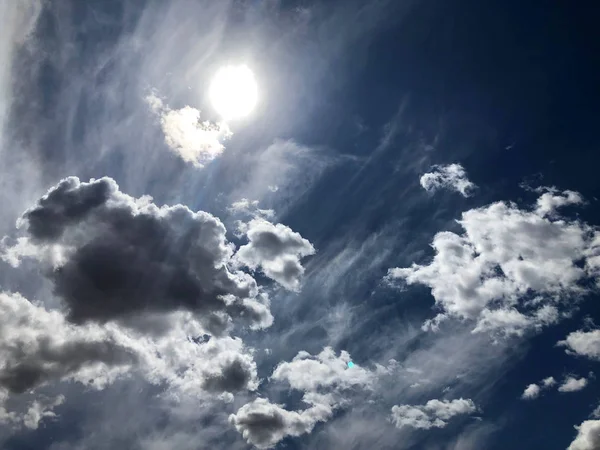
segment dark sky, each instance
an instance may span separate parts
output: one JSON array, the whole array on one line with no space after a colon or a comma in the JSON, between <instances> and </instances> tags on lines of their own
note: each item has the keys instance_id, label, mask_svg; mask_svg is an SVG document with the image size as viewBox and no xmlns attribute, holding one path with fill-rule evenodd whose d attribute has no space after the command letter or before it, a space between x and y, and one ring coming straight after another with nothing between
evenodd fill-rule
<instances>
[{"instance_id":1,"label":"dark sky","mask_svg":"<svg viewBox=\"0 0 600 450\"><path fill-rule=\"evenodd\" d=\"M422 449L426 450L533 449L600 450L600 390L597 379L600 357L600 225L597 123L600 117L600 9L594 2L383 0L370 1L200 0L27 0L0 3L0 166L1 170L0 319L0 439L6 450L147 449ZM250 67L258 87L258 103L251 114L238 120L223 118L209 96L209 85L220 67Z\"/></svg>"}]
</instances>

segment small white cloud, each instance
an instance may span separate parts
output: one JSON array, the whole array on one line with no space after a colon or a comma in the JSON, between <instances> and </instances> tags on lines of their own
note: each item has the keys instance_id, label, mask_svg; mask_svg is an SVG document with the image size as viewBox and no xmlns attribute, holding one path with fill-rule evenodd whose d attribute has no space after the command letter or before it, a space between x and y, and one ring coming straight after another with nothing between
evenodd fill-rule
<instances>
[{"instance_id":1,"label":"small white cloud","mask_svg":"<svg viewBox=\"0 0 600 450\"><path fill-rule=\"evenodd\" d=\"M564 392L574 392L579 391L585 388L588 384L588 380L584 377L576 378L572 376L568 376L559 387L557 391Z\"/></svg>"},{"instance_id":2,"label":"small white cloud","mask_svg":"<svg viewBox=\"0 0 600 450\"><path fill-rule=\"evenodd\" d=\"M298 233L283 224L273 224L261 218L254 218L247 224L246 233L249 243L240 247L234 257L239 264L244 265L253 270L260 268L265 275L280 284L287 289L293 291L299 291L301 279L304 272L304 268L301 263L301 259L315 253L315 249L309 241L305 239Z\"/></svg>"},{"instance_id":3,"label":"small white cloud","mask_svg":"<svg viewBox=\"0 0 600 450\"><path fill-rule=\"evenodd\" d=\"M580 425L575 427L578 433L574 441L569 446L566 450L596 450L600 449L600 420L587 420Z\"/></svg>"},{"instance_id":4,"label":"small white cloud","mask_svg":"<svg viewBox=\"0 0 600 450\"><path fill-rule=\"evenodd\" d=\"M542 380L542 385L545 387L551 387L555 385L556 383L556 379L555 381L554 377L550 376Z\"/></svg>"},{"instance_id":5,"label":"small white cloud","mask_svg":"<svg viewBox=\"0 0 600 450\"><path fill-rule=\"evenodd\" d=\"M544 193L538 198L537 203L536 212L541 216L552 215L561 207L569 205L580 205L584 203L583 197L578 192L567 190L561 192L552 187L542 187L534 190L539 193Z\"/></svg>"},{"instance_id":6,"label":"small white cloud","mask_svg":"<svg viewBox=\"0 0 600 450\"><path fill-rule=\"evenodd\" d=\"M523 399L529 400L534 399L538 397L541 391L541 389L539 385L531 383L527 387L524 391L521 397Z\"/></svg>"},{"instance_id":7,"label":"small white cloud","mask_svg":"<svg viewBox=\"0 0 600 450\"><path fill-rule=\"evenodd\" d=\"M189 105L177 110L172 110L154 95L149 95L146 100L154 112L159 115L162 130L165 136L165 143L184 160L200 168L220 155L224 150L223 142L233 135L225 122L213 123L206 121L201 121L201 112Z\"/></svg>"},{"instance_id":8,"label":"small white cloud","mask_svg":"<svg viewBox=\"0 0 600 450\"><path fill-rule=\"evenodd\" d=\"M392 422L399 428L406 426L419 429L441 428L445 427L450 419L459 415L470 414L478 410L472 400L460 398L451 401L434 399L429 401L424 405L396 405L392 407Z\"/></svg>"},{"instance_id":9,"label":"small white cloud","mask_svg":"<svg viewBox=\"0 0 600 450\"><path fill-rule=\"evenodd\" d=\"M552 387L556 384L555 378L551 376L541 380L539 384L532 383L527 386L522 395L521 398L525 400L531 400L537 398L541 394L542 390L548 389Z\"/></svg>"},{"instance_id":10,"label":"small white cloud","mask_svg":"<svg viewBox=\"0 0 600 450\"><path fill-rule=\"evenodd\" d=\"M571 332L564 341L559 341L557 345L566 347L566 352L571 354L583 356L595 360L600 360L600 330L587 331L589 332L581 331Z\"/></svg>"},{"instance_id":11,"label":"small white cloud","mask_svg":"<svg viewBox=\"0 0 600 450\"><path fill-rule=\"evenodd\" d=\"M450 164L448 165L441 165L433 166L432 171L421 176L420 183L423 188L429 192L434 192L443 188L456 191L465 197L470 196L477 186L468 180L465 169L459 164Z\"/></svg>"},{"instance_id":12,"label":"small white cloud","mask_svg":"<svg viewBox=\"0 0 600 450\"><path fill-rule=\"evenodd\" d=\"M347 366L351 359L347 351L341 351L338 357L331 347L326 347L322 352L315 356L303 351L298 354L291 362L284 362L278 365L272 375L272 380L287 381L293 389L314 391L320 388L334 387L339 388L349 388L355 386L369 387L374 378L374 373L355 364L351 369Z\"/></svg>"}]
</instances>

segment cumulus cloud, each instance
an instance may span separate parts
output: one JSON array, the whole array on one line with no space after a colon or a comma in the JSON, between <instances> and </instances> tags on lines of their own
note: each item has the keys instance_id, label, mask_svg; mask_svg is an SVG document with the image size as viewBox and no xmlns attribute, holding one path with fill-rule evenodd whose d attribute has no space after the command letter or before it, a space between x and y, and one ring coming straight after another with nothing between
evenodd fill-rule
<instances>
[{"instance_id":1,"label":"cumulus cloud","mask_svg":"<svg viewBox=\"0 0 600 450\"><path fill-rule=\"evenodd\" d=\"M600 420L586 420L580 425L575 427L578 433L574 441L569 446L567 450L596 450L600 449Z\"/></svg>"},{"instance_id":2,"label":"cumulus cloud","mask_svg":"<svg viewBox=\"0 0 600 450\"><path fill-rule=\"evenodd\" d=\"M263 219L255 218L248 223L246 233L249 243L241 246L235 256L237 261L253 270L260 268L265 275L289 290L295 291L299 290L304 268L301 263L301 258L314 254L315 250L311 243L299 234L283 224L273 224Z\"/></svg>"},{"instance_id":3,"label":"cumulus cloud","mask_svg":"<svg viewBox=\"0 0 600 450\"><path fill-rule=\"evenodd\" d=\"M594 269L590 266L588 258L597 252L596 233L592 227L577 220L571 221L558 217L556 209L567 204L579 203L579 197L568 192L551 194L542 201L543 207L537 206L531 209L521 209L512 203L498 202L487 206L466 211L458 222L465 231L461 234L446 231L437 233L431 243L436 255L428 265L413 264L410 268L394 268L389 270L388 280L428 286L441 312L438 317L427 322L428 328L434 328L449 317L475 320L474 332L490 332L507 335L520 335L528 329L538 328L557 322L563 314L558 307L590 290L581 283L594 275Z\"/></svg>"},{"instance_id":4,"label":"cumulus cloud","mask_svg":"<svg viewBox=\"0 0 600 450\"><path fill-rule=\"evenodd\" d=\"M580 205L584 203L583 197L578 192L567 190L561 192L554 188L541 187L543 188L536 189L536 191L543 194L538 199L536 203L536 211L540 216L544 216L554 214L559 207L570 205Z\"/></svg>"},{"instance_id":5,"label":"cumulus cloud","mask_svg":"<svg viewBox=\"0 0 600 450\"><path fill-rule=\"evenodd\" d=\"M434 192L440 189L448 189L458 192L465 197L470 196L476 188L476 185L469 181L465 169L459 164L451 164L447 165L439 165L433 166L431 172L423 174L420 179L420 183L423 188L429 192Z\"/></svg>"},{"instance_id":6,"label":"cumulus cloud","mask_svg":"<svg viewBox=\"0 0 600 450\"><path fill-rule=\"evenodd\" d=\"M549 376L551 377L544 378L542 381L542 385L547 388L549 387L553 387L556 383L556 380L553 378L555 377Z\"/></svg>"},{"instance_id":7,"label":"cumulus cloud","mask_svg":"<svg viewBox=\"0 0 600 450\"><path fill-rule=\"evenodd\" d=\"M220 220L204 211L194 212L182 205L157 207L149 197L134 198L120 192L117 184L109 177L85 183L74 177L63 179L23 215L18 225L27 230L30 245L36 246L38 259L52 262L46 274L54 284L55 292L67 305L69 320L75 323L119 321L124 324L138 325L147 314L186 310L194 312L207 328L214 333L223 332L232 317L240 317L254 327L268 326L272 321L266 297L260 294L256 282L250 275L239 271L232 272L228 269L235 248L225 238L226 230ZM19 241L19 246L27 249L23 256L32 256L33 252ZM14 248L8 259L14 261L16 257Z\"/></svg>"},{"instance_id":8,"label":"cumulus cloud","mask_svg":"<svg viewBox=\"0 0 600 450\"><path fill-rule=\"evenodd\" d=\"M594 330L590 331L578 331L570 333L564 341L559 341L557 345L565 347L567 353L583 356L595 360L600 360L600 330Z\"/></svg>"},{"instance_id":9,"label":"cumulus cloud","mask_svg":"<svg viewBox=\"0 0 600 450\"><path fill-rule=\"evenodd\" d=\"M259 398L244 406L235 414L230 417L230 421L248 442L260 448L269 448L275 445L286 436L297 436L310 432L316 423L327 421L344 403L344 390L357 387L370 389L378 373L390 370L381 366L371 371L356 365L350 368L346 365L351 359L347 351L341 351L339 357L329 346L320 353L314 356L302 350L292 361L280 363L272 373L270 380L286 383L292 388L303 392L303 402L311 406L305 410L293 411L285 410L283 406L271 403L265 399Z\"/></svg>"},{"instance_id":10,"label":"cumulus cloud","mask_svg":"<svg viewBox=\"0 0 600 450\"><path fill-rule=\"evenodd\" d=\"M523 393L521 397L523 399L528 399L526 400L534 399L538 397L541 391L540 386L534 383L532 383L527 386Z\"/></svg>"},{"instance_id":11,"label":"cumulus cloud","mask_svg":"<svg viewBox=\"0 0 600 450\"><path fill-rule=\"evenodd\" d=\"M185 161L200 168L220 155L225 149L223 142L233 134L225 122L213 123L206 121L201 121L201 112L193 107L188 106L175 110L169 108L155 95L151 94L146 99L151 108L159 117L166 144Z\"/></svg>"},{"instance_id":12,"label":"cumulus cloud","mask_svg":"<svg viewBox=\"0 0 600 450\"><path fill-rule=\"evenodd\" d=\"M444 428L447 425L449 420L456 416L470 414L478 410L472 400L460 398L451 401L434 399L430 400L424 405L396 405L392 407L392 422L399 428L406 426L419 429Z\"/></svg>"},{"instance_id":13,"label":"cumulus cloud","mask_svg":"<svg viewBox=\"0 0 600 450\"><path fill-rule=\"evenodd\" d=\"M351 359L347 351L341 351L338 357L331 347L326 347L322 352L314 356L304 351L300 352L291 362L284 362L279 364L274 371L271 378L278 381L287 381L292 388L300 390L313 391L323 387L328 388L334 386L341 389L349 388L355 386L368 387L374 379L374 373L357 365L350 368L346 365Z\"/></svg>"},{"instance_id":14,"label":"cumulus cloud","mask_svg":"<svg viewBox=\"0 0 600 450\"><path fill-rule=\"evenodd\" d=\"M66 381L77 382L95 389L102 389L119 378L136 372L152 384L170 386L169 393L175 395L179 393L200 397L206 393L236 393L243 390L255 390L258 386L257 369L250 350L246 349L241 339L229 337L215 338L200 344L188 337L202 333L202 327L190 313L175 313L169 330L160 335L143 335L138 331L112 324L99 324L93 323L81 325L70 323L60 311L52 311L30 302L19 294L0 293L0 312L3 318L0 328L0 391L5 396L17 396L44 386ZM3 411L3 416L13 423L20 421L27 426L36 418L50 417L44 411L50 411L56 404L38 401L33 403L23 417Z\"/></svg>"},{"instance_id":15,"label":"cumulus cloud","mask_svg":"<svg viewBox=\"0 0 600 450\"><path fill-rule=\"evenodd\" d=\"M247 442L261 449L271 448L284 438L288 436L299 436L312 431L316 423L327 420L332 416L333 411L326 396L314 394L305 394L303 401L311 406L303 411L288 411L280 405L271 403L267 399L259 398L241 407L236 414L232 414L229 420L242 435Z\"/></svg>"},{"instance_id":16,"label":"cumulus cloud","mask_svg":"<svg viewBox=\"0 0 600 450\"><path fill-rule=\"evenodd\" d=\"M538 384L534 383L528 385L521 396L522 399L527 400L531 400L537 398L541 394L542 390L552 387L556 384L556 380L552 376L545 378Z\"/></svg>"},{"instance_id":17,"label":"cumulus cloud","mask_svg":"<svg viewBox=\"0 0 600 450\"><path fill-rule=\"evenodd\" d=\"M572 376L568 376L558 388L558 391L563 392L574 392L579 391L583 389L588 385L588 381L585 377L577 378Z\"/></svg>"},{"instance_id":18,"label":"cumulus cloud","mask_svg":"<svg viewBox=\"0 0 600 450\"><path fill-rule=\"evenodd\" d=\"M87 383L90 379L94 380L96 386L102 386L115 377L119 373L137 363L138 357L134 351L118 342L116 336L105 330L95 326L81 327L68 323L59 311L48 311L31 303L19 294L0 293L0 311L2 318L0 325L0 387L12 393L22 393L52 381L72 380Z\"/></svg>"},{"instance_id":19,"label":"cumulus cloud","mask_svg":"<svg viewBox=\"0 0 600 450\"><path fill-rule=\"evenodd\" d=\"M27 233L11 246L3 239L3 258L16 266L25 258L36 258L54 287L54 293L62 302L56 310L31 302L18 294L0 293L0 312L3 318L0 328L0 390L9 399L66 381L76 382L95 389L102 389L120 378L136 375L157 386L167 387L166 395L204 398L208 395L229 399L237 392L257 390L259 382L252 349L247 348L241 339L232 337L226 332L231 323L257 329L272 324L268 295L260 290L253 277L232 267L235 247L225 239L226 229L218 219L205 212L193 212L183 205L157 207L149 197L133 198L121 192L113 179L105 178L84 183L72 177L63 180L23 214L17 225ZM43 419L53 417L54 400L42 401L37 399L26 410L14 411L1 407L0 417L4 422L29 427Z\"/></svg>"}]
</instances>

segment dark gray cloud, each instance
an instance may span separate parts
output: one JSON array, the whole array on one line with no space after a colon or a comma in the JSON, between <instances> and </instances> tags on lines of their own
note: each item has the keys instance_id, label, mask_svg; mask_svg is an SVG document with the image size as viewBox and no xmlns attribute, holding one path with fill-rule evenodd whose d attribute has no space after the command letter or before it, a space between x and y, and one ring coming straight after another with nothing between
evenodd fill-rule
<instances>
[{"instance_id":1,"label":"dark gray cloud","mask_svg":"<svg viewBox=\"0 0 600 450\"><path fill-rule=\"evenodd\" d=\"M0 366L0 387L12 393L23 393L46 383L70 379L76 379L85 383L91 380L102 386L110 370L128 367L138 363L138 358L134 351L118 343L107 333L97 329L81 328L65 323L63 316L57 312L50 312L31 303L20 295L0 293L0 311L2 315L0 326L0 355L2 362Z\"/></svg>"},{"instance_id":2,"label":"dark gray cloud","mask_svg":"<svg viewBox=\"0 0 600 450\"><path fill-rule=\"evenodd\" d=\"M248 388L255 376L256 369L253 361L241 358L238 358L226 364L219 373L208 375L203 383L203 388L208 391L213 392L228 392L233 393Z\"/></svg>"},{"instance_id":3,"label":"dark gray cloud","mask_svg":"<svg viewBox=\"0 0 600 450\"><path fill-rule=\"evenodd\" d=\"M47 275L54 282L55 292L68 305L68 317L72 322L81 323L88 321L104 322L118 320L131 324L138 314L189 310L201 316L206 327L217 333L227 326L229 315L242 316L254 326L267 325L272 320L266 304L255 299L258 294L256 282L250 275L240 272L232 272L227 268L234 250L225 237L226 230L220 220L205 212L194 212L182 205L157 207L149 198L136 199L120 192L114 180L106 178L83 183L73 176L61 181L21 217L20 225L26 229L40 256L47 251L61 255Z\"/></svg>"}]
</instances>

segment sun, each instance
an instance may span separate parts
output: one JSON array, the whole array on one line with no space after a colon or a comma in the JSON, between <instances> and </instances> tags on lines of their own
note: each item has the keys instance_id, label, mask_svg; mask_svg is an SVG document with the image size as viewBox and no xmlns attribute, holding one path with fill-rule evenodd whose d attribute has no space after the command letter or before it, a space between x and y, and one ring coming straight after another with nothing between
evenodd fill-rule
<instances>
[{"instance_id":1,"label":"sun","mask_svg":"<svg viewBox=\"0 0 600 450\"><path fill-rule=\"evenodd\" d=\"M258 100L258 87L253 72L245 65L240 65L236 66L226 66L219 69L214 76L211 82L209 90L209 97L212 104L217 113L226 121L234 120L242 118L250 114L254 109Z\"/></svg>"}]
</instances>

